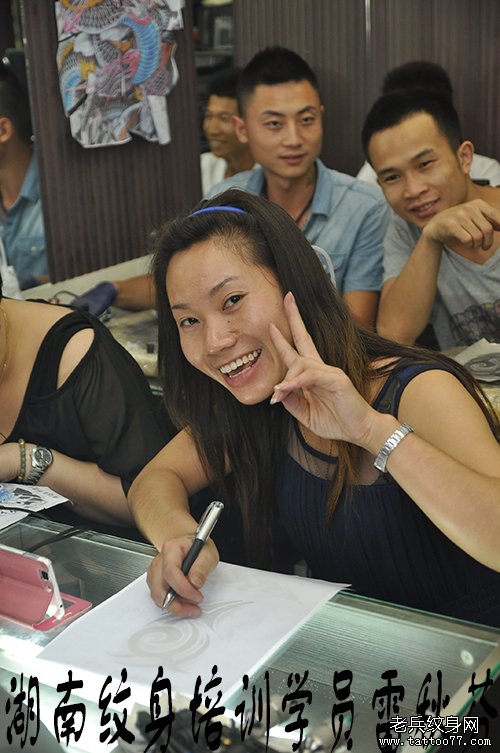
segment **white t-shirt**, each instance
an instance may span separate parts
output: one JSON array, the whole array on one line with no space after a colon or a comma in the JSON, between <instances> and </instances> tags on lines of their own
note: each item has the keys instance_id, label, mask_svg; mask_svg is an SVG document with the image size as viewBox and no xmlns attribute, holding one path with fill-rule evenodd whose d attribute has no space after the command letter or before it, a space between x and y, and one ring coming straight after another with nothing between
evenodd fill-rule
<instances>
[{"instance_id":1,"label":"white t-shirt","mask_svg":"<svg viewBox=\"0 0 500 753\"><path fill-rule=\"evenodd\" d=\"M459 255L445 246L443 250L437 280L437 290L430 318L441 350L447 350L453 347L470 345L483 337L491 342L500 342L500 248L483 264L476 263ZM421 231L414 225L394 214L384 240L384 282L399 275L410 257L420 237Z\"/></svg>"},{"instance_id":2,"label":"white t-shirt","mask_svg":"<svg viewBox=\"0 0 500 753\"><path fill-rule=\"evenodd\" d=\"M212 187L223 180L224 180L227 166L226 160L216 156L211 152L201 153L200 160L202 187L202 195L205 196Z\"/></svg>"}]
</instances>

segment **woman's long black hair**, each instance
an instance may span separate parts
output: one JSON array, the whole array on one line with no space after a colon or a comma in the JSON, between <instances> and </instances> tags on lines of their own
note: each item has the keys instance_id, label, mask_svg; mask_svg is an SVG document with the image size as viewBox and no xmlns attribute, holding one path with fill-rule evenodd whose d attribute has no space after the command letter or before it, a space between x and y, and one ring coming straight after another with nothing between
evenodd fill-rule
<instances>
[{"instance_id":1,"label":"woman's long black hair","mask_svg":"<svg viewBox=\"0 0 500 753\"><path fill-rule=\"evenodd\" d=\"M276 476L288 444L290 417L281 404L270 406L268 400L253 406L241 405L225 387L207 376L188 363L181 350L177 325L171 311L166 291L167 268L173 255L209 239L241 254L250 261L270 269L275 274L284 295L288 290L293 293L305 325L323 360L344 370L360 393L367 399L371 380L391 371L394 360L407 358L424 363L440 364L458 377L483 410L494 431L499 425L485 404L480 389L468 372L454 361L439 353L398 345L360 327L355 323L308 241L286 212L273 203L238 189L231 189L201 205L213 210L183 217L167 224L158 234L152 265L157 294L159 323L159 366L167 409L176 426L190 431L207 474L223 487L228 462L234 476L237 497L243 516L247 545L252 531L252 551L247 552L253 563L266 566L269 554L268 534L276 501ZM341 490L356 481L358 447L340 441L338 471L331 487L327 515L330 520ZM373 366L379 358L390 364L381 367ZM223 206L239 208L244 212L224 211Z\"/></svg>"}]
</instances>

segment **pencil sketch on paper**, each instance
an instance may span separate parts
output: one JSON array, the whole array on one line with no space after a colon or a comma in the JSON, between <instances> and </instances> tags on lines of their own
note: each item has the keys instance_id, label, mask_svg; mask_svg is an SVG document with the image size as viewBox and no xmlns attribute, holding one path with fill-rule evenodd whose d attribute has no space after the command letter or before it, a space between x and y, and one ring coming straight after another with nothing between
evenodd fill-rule
<instances>
[{"instance_id":1,"label":"pencil sketch on paper","mask_svg":"<svg viewBox=\"0 0 500 753\"><path fill-rule=\"evenodd\" d=\"M119 678L124 667L128 670L128 683L149 693L159 666L163 667L176 692L192 695L196 676L211 676L213 666L217 664L227 696L239 686L243 674L249 674L271 655L312 611L334 595L343 586L311 579L266 572L220 562L203 587L202 616L196 619L180 619L165 613L151 600L144 574L122 591L77 620L53 640L40 654L40 659L56 662L63 672L72 667L100 675L109 675Z\"/></svg>"},{"instance_id":2,"label":"pencil sketch on paper","mask_svg":"<svg viewBox=\"0 0 500 753\"><path fill-rule=\"evenodd\" d=\"M175 617L171 615L162 615L156 620L132 634L127 640L126 650L118 653L112 652L112 656L122 661L128 666L143 663L145 659L160 659L168 663L169 669L182 668L188 660L195 660L210 648L211 642L226 619L233 620L233 613L242 607L251 605L253 602L237 601L216 601L204 607L202 618L195 620L188 620Z\"/></svg>"}]
</instances>

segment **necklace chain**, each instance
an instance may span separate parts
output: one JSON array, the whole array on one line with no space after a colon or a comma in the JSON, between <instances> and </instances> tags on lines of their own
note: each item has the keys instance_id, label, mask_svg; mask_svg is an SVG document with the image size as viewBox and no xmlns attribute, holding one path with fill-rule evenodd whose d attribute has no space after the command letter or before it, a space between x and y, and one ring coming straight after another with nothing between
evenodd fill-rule
<instances>
[{"instance_id":1,"label":"necklace chain","mask_svg":"<svg viewBox=\"0 0 500 753\"><path fill-rule=\"evenodd\" d=\"M303 208L295 218L292 216L293 221L298 226L306 213L310 208L313 202L316 186L316 182L315 180L312 193L310 197L307 202ZM264 198L269 199L268 194L267 188L267 184L265 184L263 194Z\"/></svg>"},{"instance_id":2,"label":"necklace chain","mask_svg":"<svg viewBox=\"0 0 500 753\"><path fill-rule=\"evenodd\" d=\"M299 225L300 222L303 218L308 209L311 207L313 200L314 194L314 190L310 198L297 217L293 218L295 223L295 224Z\"/></svg>"}]
</instances>

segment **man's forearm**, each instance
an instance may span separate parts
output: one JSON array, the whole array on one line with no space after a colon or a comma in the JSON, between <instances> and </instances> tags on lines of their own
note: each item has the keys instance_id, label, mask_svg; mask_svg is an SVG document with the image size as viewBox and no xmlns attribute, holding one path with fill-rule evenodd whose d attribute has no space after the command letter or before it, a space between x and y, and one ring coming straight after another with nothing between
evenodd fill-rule
<instances>
[{"instance_id":1,"label":"man's forearm","mask_svg":"<svg viewBox=\"0 0 500 753\"><path fill-rule=\"evenodd\" d=\"M380 335L404 344L412 344L428 323L437 291L437 280L442 253L441 245L426 238L422 235L403 269L397 277L388 280L384 285L381 296L377 320L377 330Z\"/></svg>"},{"instance_id":2,"label":"man's forearm","mask_svg":"<svg viewBox=\"0 0 500 753\"><path fill-rule=\"evenodd\" d=\"M113 282L117 290L117 295L114 301L113 305L126 309L135 310L144 310L156 307L156 296L153 281L151 275L142 275L135 277Z\"/></svg>"},{"instance_id":3,"label":"man's forearm","mask_svg":"<svg viewBox=\"0 0 500 753\"><path fill-rule=\"evenodd\" d=\"M356 319L357 323L369 329L374 329L375 325L377 309L379 298L379 293L375 291L363 291L348 291L344 292L343 297L353 317Z\"/></svg>"}]
</instances>

